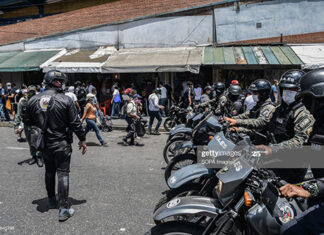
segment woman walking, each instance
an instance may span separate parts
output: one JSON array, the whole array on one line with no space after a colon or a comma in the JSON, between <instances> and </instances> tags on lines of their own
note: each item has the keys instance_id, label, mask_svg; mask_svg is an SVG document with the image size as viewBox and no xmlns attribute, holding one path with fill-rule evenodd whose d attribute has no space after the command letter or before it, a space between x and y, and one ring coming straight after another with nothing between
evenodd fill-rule
<instances>
[{"instance_id":1,"label":"woman walking","mask_svg":"<svg viewBox=\"0 0 324 235\"><path fill-rule=\"evenodd\" d=\"M87 97L87 104L86 104L83 116L81 120L83 124L84 119L86 119L86 123L85 134L86 134L92 129L94 130L99 141L101 145L105 145L108 143L103 140L99 129L96 123L96 115L97 109L93 102L95 95L91 93L88 93L86 99Z\"/></svg>"}]
</instances>

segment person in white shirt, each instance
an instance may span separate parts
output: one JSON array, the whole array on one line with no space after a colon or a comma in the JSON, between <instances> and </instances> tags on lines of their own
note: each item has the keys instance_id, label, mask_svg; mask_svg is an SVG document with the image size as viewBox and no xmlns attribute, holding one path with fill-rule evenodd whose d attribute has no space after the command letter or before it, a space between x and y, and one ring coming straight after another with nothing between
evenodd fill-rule
<instances>
[{"instance_id":1,"label":"person in white shirt","mask_svg":"<svg viewBox=\"0 0 324 235\"><path fill-rule=\"evenodd\" d=\"M194 100L195 98L196 103L199 103L201 99L202 93L202 89L200 84L198 84L194 89L195 96Z\"/></svg>"},{"instance_id":2,"label":"person in white shirt","mask_svg":"<svg viewBox=\"0 0 324 235\"><path fill-rule=\"evenodd\" d=\"M112 107L111 116L112 118L115 114L115 110L119 118L120 116L120 107L121 99L119 91L117 86L116 85L112 88L114 89L112 96L113 96L111 100Z\"/></svg>"},{"instance_id":3,"label":"person in white shirt","mask_svg":"<svg viewBox=\"0 0 324 235\"><path fill-rule=\"evenodd\" d=\"M159 102L160 105L166 107L167 101L168 100L167 95L167 90L163 85L162 83L159 83L159 87L161 91L161 94ZM166 116L165 109L160 110L162 111L162 116L164 117Z\"/></svg>"},{"instance_id":4,"label":"person in white shirt","mask_svg":"<svg viewBox=\"0 0 324 235\"><path fill-rule=\"evenodd\" d=\"M149 113L150 119L148 129L148 134L152 134L159 135L161 134L158 132L158 130L162 122L162 118L160 113L160 109L164 109L164 106L160 105L159 104L159 99L157 94L161 94L161 90L158 88L156 89L155 89L149 97L148 99L149 105ZM154 120L154 118L157 118L158 122L155 128L155 130L153 134L151 131Z\"/></svg>"},{"instance_id":5,"label":"person in white shirt","mask_svg":"<svg viewBox=\"0 0 324 235\"><path fill-rule=\"evenodd\" d=\"M79 111L80 113L81 111L81 110L80 106L78 102L78 100L74 92L75 88L74 90L74 86L70 86L68 89L68 92L65 93L65 95L69 96L73 101L74 102L76 106Z\"/></svg>"},{"instance_id":6,"label":"person in white shirt","mask_svg":"<svg viewBox=\"0 0 324 235\"><path fill-rule=\"evenodd\" d=\"M247 95L245 99L244 104L245 112L250 111L256 104L256 103L253 98L251 91L248 91Z\"/></svg>"},{"instance_id":7,"label":"person in white shirt","mask_svg":"<svg viewBox=\"0 0 324 235\"><path fill-rule=\"evenodd\" d=\"M91 81L88 86L88 93L92 93L93 88L96 88L92 85Z\"/></svg>"}]
</instances>

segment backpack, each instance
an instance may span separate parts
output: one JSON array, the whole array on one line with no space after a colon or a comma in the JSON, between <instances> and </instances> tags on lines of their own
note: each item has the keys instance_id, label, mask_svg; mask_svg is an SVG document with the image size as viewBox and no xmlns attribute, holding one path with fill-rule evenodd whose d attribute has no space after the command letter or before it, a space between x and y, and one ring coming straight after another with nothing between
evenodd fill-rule
<instances>
[{"instance_id":1,"label":"backpack","mask_svg":"<svg viewBox=\"0 0 324 235\"><path fill-rule=\"evenodd\" d=\"M85 101L87 93L85 89L84 88L80 88L77 93L77 96L78 100L83 100L84 99Z\"/></svg>"}]
</instances>

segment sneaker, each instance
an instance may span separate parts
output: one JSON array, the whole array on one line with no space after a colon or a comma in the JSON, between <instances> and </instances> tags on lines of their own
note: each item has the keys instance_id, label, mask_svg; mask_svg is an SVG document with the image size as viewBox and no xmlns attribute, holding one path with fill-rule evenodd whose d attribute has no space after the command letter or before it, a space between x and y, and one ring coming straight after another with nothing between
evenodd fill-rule
<instances>
[{"instance_id":1,"label":"sneaker","mask_svg":"<svg viewBox=\"0 0 324 235\"><path fill-rule=\"evenodd\" d=\"M73 208L68 208L70 209L65 208L61 208L59 211L59 221L62 222L66 221L68 219L73 216L75 212Z\"/></svg>"},{"instance_id":2,"label":"sneaker","mask_svg":"<svg viewBox=\"0 0 324 235\"><path fill-rule=\"evenodd\" d=\"M153 132L149 131L148 130L147 135L152 135L152 133Z\"/></svg>"},{"instance_id":3,"label":"sneaker","mask_svg":"<svg viewBox=\"0 0 324 235\"><path fill-rule=\"evenodd\" d=\"M104 141L104 142L101 143L101 146L107 146L108 144L108 143Z\"/></svg>"},{"instance_id":4,"label":"sneaker","mask_svg":"<svg viewBox=\"0 0 324 235\"><path fill-rule=\"evenodd\" d=\"M124 145L128 146L129 145L126 138L124 136L122 139Z\"/></svg>"},{"instance_id":5,"label":"sneaker","mask_svg":"<svg viewBox=\"0 0 324 235\"><path fill-rule=\"evenodd\" d=\"M154 135L161 135L158 131L154 131Z\"/></svg>"},{"instance_id":6,"label":"sneaker","mask_svg":"<svg viewBox=\"0 0 324 235\"><path fill-rule=\"evenodd\" d=\"M48 209L57 209L58 203L55 196L53 197L48 198Z\"/></svg>"}]
</instances>

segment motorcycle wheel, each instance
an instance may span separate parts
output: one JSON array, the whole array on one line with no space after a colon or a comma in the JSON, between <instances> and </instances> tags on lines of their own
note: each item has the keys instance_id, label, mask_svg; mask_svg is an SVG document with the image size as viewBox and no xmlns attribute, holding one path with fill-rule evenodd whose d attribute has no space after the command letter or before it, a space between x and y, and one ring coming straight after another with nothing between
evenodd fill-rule
<instances>
[{"instance_id":1,"label":"motorcycle wheel","mask_svg":"<svg viewBox=\"0 0 324 235\"><path fill-rule=\"evenodd\" d=\"M178 188L168 190L165 195L165 196L162 197L155 206L154 211L154 212L158 209L164 204L176 197L181 197L188 196L189 192L190 194L190 196L195 196L199 195L199 193L202 187L202 185L198 183L188 183L183 185Z\"/></svg>"},{"instance_id":2,"label":"motorcycle wheel","mask_svg":"<svg viewBox=\"0 0 324 235\"><path fill-rule=\"evenodd\" d=\"M172 118L167 118L164 122L164 129L169 132L170 132L172 128L176 126L176 124L175 120L171 119Z\"/></svg>"},{"instance_id":3,"label":"motorcycle wheel","mask_svg":"<svg viewBox=\"0 0 324 235\"><path fill-rule=\"evenodd\" d=\"M185 154L181 155L178 155L176 156L170 161L165 170L165 181L167 182L172 173L181 168L189 165L197 163L197 159L196 155L192 154Z\"/></svg>"},{"instance_id":4,"label":"motorcycle wheel","mask_svg":"<svg viewBox=\"0 0 324 235\"><path fill-rule=\"evenodd\" d=\"M174 138L169 141L164 148L163 152L163 156L166 163L169 164L170 160L171 160L176 156L180 154L184 154L188 152L188 149L175 150L176 147L180 144L185 141L187 141L187 138L183 137L176 137L178 138Z\"/></svg>"},{"instance_id":5,"label":"motorcycle wheel","mask_svg":"<svg viewBox=\"0 0 324 235\"><path fill-rule=\"evenodd\" d=\"M185 235L200 235L204 232L204 228L198 225L191 223L180 221L170 221L172 222L168 222L160 224L152 228L147 234L150 235L180 235L178 234Z\"/></svg>"}]
</instances>

